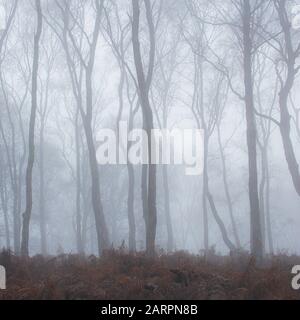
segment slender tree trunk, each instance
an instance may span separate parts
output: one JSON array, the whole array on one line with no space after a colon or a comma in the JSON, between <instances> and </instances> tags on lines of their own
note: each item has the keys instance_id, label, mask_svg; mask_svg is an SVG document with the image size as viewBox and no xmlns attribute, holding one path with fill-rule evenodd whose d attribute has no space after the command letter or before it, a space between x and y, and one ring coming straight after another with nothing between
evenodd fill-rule
<instances>
[{"instance_id":1,"label":"slender tree trunk","mask_svg":"<svg viewBox=\"0 0 300 320\"><path fill-rule=\"evenodd\" d=\"M21 237L21 223L22 201L22 188L24 176L24 168L26 164L27 148L26 142L26 138L20 110L18 110L19 114L19 126L20 126L23 145L23 150L21 158L19 164L18 186L18 198L17 209L16 222L17 236L16 243L18 243L18 251L16 252L20 253ZM28 96L26 94L24 97ZM25 103L25 98L24 101Z\"/></svg>"},{"instance_id":2,"label":"slender tree trunk","mask_svg":"<svg viewBox=\"0 0 300 320\"><path fill-rule=\"evenodd\" d=\"M32 74L32 101L30 118L29 129L28 159L26 174L26 206L25 211L23 214L22 242L21 245L21 254L25 256L29 256L29 231L30 221L32 209L32 175L34 160L34 138L36 117L37 103L37 81L38 77L39 57L39 44L41 36L42 30L42 13L41 4L40 0L36 0L35 2L37 13L37 30L34 39L34 52Z\"/></svg>"},{"instance_id":3,"label":"slender tree trunk","mask_svg":"<svg viewBox=\"0 0 300 320\"><path fill-rule=\"evenodd\" d=\"M261 230L260 211L258 189L257 158L257 148L256 146L257 136L254 107L252 76L252 49L253 51L251 36L251 11L250 0L243 0L243 43L244 55L243 59L244 69L245 103L246 109L247 135L248 156L249 174L249 188L250 214L251 252L259 264L263 257L262 228Z\"/></svg>"},{"instance_id":4,"label":"slender tree trunk","mask_svg":"<svg viewBox=\"0 0 300 320\"><path fill-rule=\"evenodd\" d=\"M128 212L129 232L129 249L132 253L136 251L136 228L134 210L134 190L135 184L134 169L133 167L129 162L127 166L128 174L128 188L129 186L128 193L127 204Z\"/></svg>"},{"instance_id":5,"label":"slender tree trunk","mask_svg":"<svg viewBox=\"0 0 300 320\"><path fill-rule=\"evenodd\" d=\"M102 255L103 251L109 248L109 235L106 223L102 204L100 188L100 180L94 140L92 127L93 109L93 97L92 78L95 60L97 44L99 38L101 19L101 14L103 7L103 0L101 1L95 1L97 13L93 34L93 40L90 47L90 54L88 63L85 67L86 101L86 115L80 108L84 127L88 150L91 176L92 203L93 211L94 211L99 255Z\"/></svg>"},{"instance_id":6,"label":"slender tree trunk","mask_svg":"<svg viewBox=\"0 0 300 320\"><path fill-rule=\"evenodd\" d=\"M128 213L129 235L129 239L128 237L129 245L129 249L132 253L136 251L136 226L134 210L134 205L135 177L134 168L130 161L129 156L129 152L131 145L128 141L127 146L127 160L128 182L128 188L127 207ZM134 113L132 109L132 104L131 107L129 118L129 130L132 130L133 127Z\"/></svg>"},{"instance_id":7,"label":"slender tree trunk","mask_svg":"<svg viewBox=\"0 0 300 320\"><path fill-rule=\"evenodd\" d=\"M267 164L265 162L265 154L266 150L265 146L261 146L261 179L259 187L259 195L260 211L261 219L262 235L262 239L264 254L265 254L266 233L266 225L265 220L266 222L265 211L265 196L266 176L266 168Z\"/></svg>"},{"instance_id":8,"label":"slender tree trunk","mask_svg":"<svg viewBox=\"0 0 300 320\"><path fill-rule=\"evenodd\" d=\"M100 181L99 176L98 165L96 155L95 145L94 144L91 123L84 120L84 125L86 136L89 156L91 179L92 187L91 185L92 195L92 205L95 217L96 230L97 234L98 250L99 255L102 255L103 251L104 250L108 249L109 245L109 237L103 210L101 198L100 193Z\"/></svg>"},{"instance_id":9,"label":"slender tree trunk","mask_svg":"<svg viewBox=\"0 0 300 320\"><path fill-rule=\"evenodd\" d=\"M14 247L14 251L16 255L19 255L20 253L21 236L20 235L21 224L20 217L20 212L18 212L18 205L17 192L17 188L16 181L14 181L13 186L14 184L12 191L13 189L13 221Z\"/></svg>"},{"instance_id":10,"label":"slender tree trunk","mask_svg":"<svg viewBox=\"0 0 300 320\"><path fill-rule=\"evenodd\" d=\"M153 115L149 100L149 89L151 84L154 61L155 49L154 28L152 18L151 5L149 0L145 0L146 13L150 34L150 54L149 71L146 79L144 74L139 37L139 27L140 13L139 0L132 0L133 11L132 32L132 38L134 55L134 59L139 87L139 97L142 108L144 125L148 136L148 154L150 163L147 168L147 173L146 168L144 164L142 171L142 195L144 207L144 211L146 230L146 251L149 256L155 256L155 244L157 220L156 199L156 165L151 163L152 156L151 147L151 131L154 127L153 122ZM145 183L147 179L147 209L145 203L145 197L146 193L145 188Z\"/></svg>"},{"instance_id":11,"label":"slender tree trunk","mask_svg":"<svg viewBox=\"0 0 300 320\"><path fill-rule=\"evenodd\" d=\"M134 169L128 157L128 151L127 153L127 161L128 183L127 210L129 231L128 238L129 252L136 252L136 229L134 211L134 192L135 184ZM116 125L117 125L117 146L122 143L119 139L119 123L121 120L123 111L124 103L123 94L126 77L125 68L122 61L120 63L120 78L118 91L119 101L119 108ZM130 131L133 127L133 120L134 116L132 108L134 103L130 101L131 105L129 117L129 121L128 125ZM124 60L123 44L121 45L122 51L122 56ZM126 142L127 144L127 150L130 150L130 143ZM129 99L129 92L128 94L127 94ZM118 152L120 151L118 147Z\"/></svg>"},{"instance_id":12,"label":"slender tree trunk","mask_svg":"<svg viewBox=\"0 0 300 320\"><path fill-rule=\"evenodd\" d=\"M9 148L4 134L4 130L0 118L0 128L4 143L6 151L10 174L11 185L13 193L13 213L14 235L14 249L16 254L19 254L20 250L20 232L18 226L18 222L21 217L17 217L16 210L17 212L17 204L18 200L17 198L18 194L16 190L17 188L17 176L15 156L15 138L14 127L11 116L10 111L8 107L8 102L6 94L3 89L3 94L5 102L12 131L12 160L11 160ZM0 41L0 52L2 55L3 48L5 44L8 34L15 16L19 0L15 0L12 9L8 15L6 20L5 27L1 30ZM1 75L1 81L2 87L4 90L2 79L2 73ZM3 62L1 58L0 66Z\"/></svg>"},{"instance_id":13,"label":"slender tree trunk","mask_svg":"<svg viewBox=\"0 0 300 320\"><path fill-rule=\"evenodd\" d=\"M271 255L274 255L274 248L273 237L271 220L270 203L270 180L269 167L268 162L269 164L268 157L268 151L266 151L266 164L267 162L266 171L266 189L265 196L266 208L265 212L266 216L266 222L267 234L269 246L269 250Z\"/></svg>"},{"instance_id":14,"label":"slender tree trunk","mask_svg":"<svg viewBox=\"0 0 300 320\"><path fill-rule=\"evenodd\" d=\"M92 78L96 52L99 36L101 24L101 17L104 1L95 0L96 16L92 37L92 41L89 42L89 55L88 62L86 63L80 51L82 48L77 46L74 42L71 41L74 49L80 57L81 63L81 68L84 68L85 72L85 78L86 112L83 108L81 81L75 81L77 79L76 64L74 61L69 49L68 35L70 31L69 23L70 19L70 6L68 2L65 3L65 8L61 10L64 17L63 38L62 44L64 47L66 54L67 62L72 84L73 93L77 101L77 104L80 111L87 145L89 160L89 165L91 180L92 206L94 214L97 238L98 254L102 255L103 251L109 247L109 235L106 223L101 199L100 186L100 182L97 159L92 127L93 111L93 97Z\"/></svg>"},{"instance_id":15,"label":"slender tree trunk","mask_svg":"<svg viewBox=\"0 0 300 320\"><path fill-rule=\"evenodd\" d=\"M76 236L77 252L80 254L84 253L83 245L82 240L82 227L81 206L81 176L80 155L80 151L79 126L78 122L79 110L78 111L77 109L74 129L75 129L75 137L76 159Z\"/></svg>"},{"instance_id":16,"label":"slender tree trunk","mask_svg":"<svg viewBox=\"0 0 300 320\"><path fill-rule=\"evenodd\" d=\"M4 215L5 232L6 246L6 247L9 251L11 249L10 238L10 232L8 216L7 203L5 204L6 208L5 207L3 211Z\"/></svg>"},{"instance_id":17,"label":"slender tree trunk","mask_svg":"<svg viewBox=\"0 0 300 320\"><path fill-rule=\"evenodd\" d=\"M45 165L44 161L45 149L44 145L45 141L44 142L45 129L47 118L48 105L49 95L49 88L51 72L51 66L47 71L46 85L45 96L45 100L43 103L43 98L41 94L40 111L40 124L39 147L40 145L39 152L39 185L39 203L40 225L41 252L45 256L48 254L47 235L47 221L45 203Z\"/></svg>"},{"instance_id":18,"label":"slender tree trunk","mask_svg":"<svg viewBox=\"0 0 300 320\"><path fill-rule=\"evenodd\" d=\"M280 129L284 150L285 156L288 166L289 171L296 191L300 197L300 178L299 167L291 138L291 123L290 125L291 118L288 107L288 98L294 84L297 72L295 68L296 59L299 57L299 52L297 53L293 48L293 44L291 32L291 25L287 17L287 13L286 6L287 1L276 1L277 9L281 26L283 30L285 50L286 54L283 59L286 63L287 70L286 71L286 78L284 82L281 87L279 95L280 119Z\"/></svg>"},{"instance_id":19,"label":"slender tree trunk","mask_svg":"<svg viewBox=\"0 0 300 320\"><path fill-rule=\"evenodd\" d=\"M10 232L8 216L8 199L6 182L4 180L5 178L3 173L1 169L1 174L0 179L1 177L0 186L0 196L2 209L4 218L5 234L6 244L6 248L9 249L11 248L10 241Z\"/></svg>"},{"instance_id":20,"label":"slender tree trunk","mask_svg":"<svg viewBox=\"0 0 300 320\"><path fill-rule=\"evenodd\" d=\"M39 154L39 202L40 224L41 249L42 255L46 256L47 254L47 241L46 232L47 234L46 226L45 205L45 184L44 179L45 181L44 172L44 119L41 119L40 136L39 145L40 143Z\"/></svg>"},{"instance_id":21,"label":"slender tree trunk","mask_svg":"<svg viewBox=\"0 0 300 320\"><path fill-rule=\"evenodd\" d=\"M168 169L166 165L163 165L162 169L163 177L164 198L164 207L166 220L167 232L167 248L168 252L172 252L174 248L174 240L172 223L171 219L170 206L170 194L169 190L168 173Z\"/></svg>"},{"instance_id":22,"label":"slender tree trunk","mask_svg":"<svg viewBox=\"0 0 300 320\"><path fill-rule=\"evenodd\" d=\"M204 135L204 160L203 175L202 196L202 200L203 220L203 227L204 245L204 249L206 253L209 251L209 235L208 214L207 198L208 192L208 145L207 130L205 130Z\"/></svg>"},{"instance_id":23,"label":"slender tree trunk","mask_svg":"<svg viewBox=\"0 0 300 320\"><path fill-rule=\"evenodd\" d=\"M225 244L232 253L236 248L229 238L226 228L220 216L219 215L215 205L213 197L209 189L209 184L208 161L208 153L209 143L208 130L205 122L203 117L202 121L205 128L204 145L204 161L203 184L203 195L206 199L202 198L205 204L202 208L206 210L206 221L203 223L206 223L206 227L204 228L205 236L204 240L206 241L205 246L206 244L205 250L207 253L209 248L208 243L208 222L207 218L208 212L206 197L208 201L214 218L220 230Z\"/></svg>"},{"instance_id":24,"label":"slender tree trunk","mask_svg":"<svg viewBox=\"0 0 300 320\"><path fill-rule=\"evenodd\" d=\"M283 144L284 148L285 156L295 189L298 195L300 196L300 182L299 165L297 161L292 141L290 135L291 128L290 121L291 118L288 109L288 98L289 88L285 87L281 89L279 102L280 108L280 114L281 118L280 123L280 130Z\"/></svg>"},{"instance_id":25,"label":"slender tree trunk","mask_svg":"<svg viewBox=\"0 0 300 320\"><path fill-rule=\"evenodd\" d=\"M5 105L8 117L8 122L10 126L11 132L11 146L10 151L6 141L5 140L6 148L8 153L7 158L8 156L8 163L10 167L11 177L11 183L13 194L12 198L13 204L14 230L14 249L16 254L19 254L20 250L20 219L19 217L20 213L18 210L19 207L18 204L20 202L18 190L18 174L16 156L16 142L15 125L12 118L11 112L7 95L4 85L2 74L2 70L0 75L2 91L4 99L4 105ZM4 135L4 133L1 134Z\"/></svg>"},{"instance_id":26,"label":"slender tree trunk","mask_svg":"<svg viewBox=\"0 0 300 320\"><path fill-rule=\"evenodd\" d=\"M106 223L101 199L100 184L99 173L95 147L92 129L92 113L93 105L92 94L93 96L92 87L92 78L93 62L89 64L89 65L86 71L86 100L87 114L83 116L83 121L87 143L89 158L90 168L92 187L92 205L95 217L96 229L98 246L98 250L99 256L109 247L109 237Z\"/></svg>"},{"instance_id":27,"label":"slender tree trunk","mask_svg":"<svg viewBox=\"0 0 300 320\"><path fill-rule=\"evenodd\" d=\"M167 248L168 252L172 252L174 249L175 244L174 243L174 239L172 221L171 217L170 204L170 199L169 180L168 169L167 165L163 165L162 168L163 185L164 195L164 210L166 222L167 232ZM166 90L163 99L164 112L163 113L163 123L164 127L163 129L160 122L158 118L158 122L161 130L167 128L167 95L168 91L169 83L167 83Z\"/></svg>"},{"instance_id":28,"label":"slender tree trunk","mask_svg":"<svg viewBox=\"0 0 300 320\"><path fill-rule=\"evenodd\" d=\"M233 212L233 207L227 177L227 172L226 161L224 152L221 139L221 133L219 125L217 129L218 133L218 140L221 158L222 168L222 174L225 193L227 204L230 216L231 223L234 237L237 248L241 248L241 245L239 235L237 229L236 223Z\"/></svg>"},{"instance_id":29,"label":"slender tree trunk","mask_svg":"<svg viewBox=\"0 0 300 320\"><path fill-rule=\"evenodd\" d=\"M13 167L11 159L10 152L7 140L4 131L4 129L0 118L0 129L5 148L8 166L10 181L11 189L13 193L12 205L13 205L12 211L13 213L13 230L14 246L14 250L15 254L19 254L20 243L19 239L18 226L18 221L16 213L17 205L17 200L15 192L16 192L16 185L15 176L13 171Z\"/></svg>"},{"instance_id":30,"label":"slender tree trunk","mask_svg":"<svg viewBox=\"0 0 300 320\"><path fill-rule=\"evenodd\" d=\"M225 244L231 252L234 252L236 249L235 245L232 243L228 236L228 234L225 226L222 220L219 215L214 202L213 198L211 194L208 189L207 197L210 204L211 210L215 219L216 222L221 232L223 240Z\"/></svg>"},{"instance_id":31,"label":"slender tree trunk","mask_svg":"<svg viewBox=\"0 0 300 320\"><path fill-rule=\"evenodd\" d=\"M90 196L89 192L86 187L87 184L84 182L87 177L86 176L84 173L83 169L82 171L82 178L83 176L82 185L82 194L83 210L82 229L82 240L83 252L85 252L87 247L87 240L88 222L89 218L91 209L91 201L89 200ZM82 163L84 167L84 160Z\"/></svg>"}]
</instances>

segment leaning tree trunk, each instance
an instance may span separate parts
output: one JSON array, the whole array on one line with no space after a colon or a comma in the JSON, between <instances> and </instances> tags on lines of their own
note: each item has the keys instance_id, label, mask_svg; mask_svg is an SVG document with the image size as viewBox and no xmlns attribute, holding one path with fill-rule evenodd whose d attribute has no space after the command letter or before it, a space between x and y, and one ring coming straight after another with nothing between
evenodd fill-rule
<instances>
[{"instance_id":1,"label":"leaning tree trunk","mask_svg":"<svg viewBox=\"0 0 300 320\"><path fill-rule=\"evenodd\" d=\"M207 188L208 190L207 196L210 204L211 210L215 219L216 222L221 232L223 240L225 244L231 252L237 251L235 246L229 238L226 228L220 216L219 215L215 205L214 200L211 193L210 194L209 188Z\"/></svg>"},{"instance_id":2,"label":"leaning tree trunk","mask_svg":"<svg viewBox=\"0 0 300 320\"><path fill-rule=\"evenodd\" d=\"M300 180L299 165L297 161L290 134L291 130L291 124L290 126L291 117L288 110L288 96L291 89L294 81L292 78L294 78L293 71L289 71L287 83L282 89L279 96L280 114L280 129L285 155L286 160L288 164L288 168L291 175L294 186L297 193L300 197Z\"/></svg>"},{"instance_id":3,"label":"leaning tree trunk","mask_svg":"<svg viewBox=\"0 0 300 320\"><path fill-rule=\"evenodd\" d=\"M29 229L32 210L32 176L34 161L34 153L35 143L34 139L35 129L36 116L37 104L37 82L38 78L39 56L39 46L42 30L42 13L41 4L40 0L35 1L37 13L37 29L36 33L34 37L34 54L33 58L32 79L32 101L30 118L29 129L28 157L28 159L26 174L26 206L25 211L23 214L22 243L21 241L21 254L25 256L29 256Z\"/></svg>"},{"instance_id":4,"label":"leaning tree trunk","mask_svg":"<svg viewBox=\"0 0 300 320\"><path fill-rule=\"evenodd\" d=\"M222 144L221 137L221 133L219 125L217 129L218 133L218 140L220 152L222 167L222 174L225 193L227 204L230 216L231 223L234 237L237 248L241 248L241 244L234 215L233 210L233 205L231 197L230 192L227 175L227 171L226 160Z\"/></svg>"},{"instance_id":5,"label":"leaning tree trunk","mask_svg":"<svg viewBox=\"0 0 300 320\"><path fill-rule=\"evenodd\" d=\"M207 218L204 221L205 229L204 227L205 235L205 248L206 254L208 251L208 215L207 200L208 200L213 216L221 232L223 240L228 249L232 252L236 250L235 246L229 238L225 225L218 213L214 200L209 188L209 183L208 160L208 155L209 143L208 130L203 116L202 121L205 133L204 138L204 160L203 183L203 200L204 218Z\"/></svg>"},{"instance_id":6,"label":"leaning tree trunk","mask_svg":"<svg viewBox=\"0 0 300 320\"><path fill-rule=\"evenodd\" d=\"M291 25L287 17L287 11L286 7L287 1L276 1L276 8L279 16L279 20L283 31L285 49L286 55L284 55L283 59L286 63L286 78L281 88L279 95L280 119L280 129L284 150L285 156L295 189L298 195L300 196L300 180L299 165L296 156L291 137L291 123L290 125L291 117L288 108L288 101L289 95L293 87L298 69L295 68L296 60L299 56L299 50L293 48L293 44L291 32Z\"/></svg>"}]
</instances>

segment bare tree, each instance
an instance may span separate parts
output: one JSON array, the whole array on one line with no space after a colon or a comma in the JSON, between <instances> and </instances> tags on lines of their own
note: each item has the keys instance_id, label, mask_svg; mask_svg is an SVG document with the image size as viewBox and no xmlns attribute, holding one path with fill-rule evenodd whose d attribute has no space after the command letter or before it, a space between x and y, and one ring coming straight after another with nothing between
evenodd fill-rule
<instances>
[{"instance_id":1,"label":"bare tree","mask_svg":"<svg viewBox=\"0 0 300 320\"><path fill-rule=\"evenodd\" d=\"M6 246L9 250L11 248L10 239L10 230L8 212L8 205L9 201L8 197L7 174L5 167L4 159L1 156L0 161L0 192L1 208L2 210L5 229Z\"/></svg>"},{"instance_id":2,"label":"bare tree","mask_svg":"<svg viewBox=\"0 0 300 320\"><path fill-rule=\"evenodd\" d=\"M92 126L93 116L93 88L92 84L93 72L95 61L96 50L100 32L102 12L103 12L103 0L95 0L93 2L96 16L91 37L88 37L84 29L83 21L78 20L72 11L71 4L65 0L63 4L57 1L55 2L61 13L63 26L54 22L54 26L49 23L61 41L66 54L67 63L72 83L72 88L80 113L84 129L89 156L90 172L91 176L92 204L95 218L99 256L109 245L109 237L102 205L100 187L100 180L94 139ZM77 42L76 36L73 34L75 25L78 29L82 39L84 38L88 48L87 59L83 47L82 41ZM84 106L83 93L80 80L82 76L82 72L84 72L85 80L85 109ZM79 73L77 66L77 59L80 64ZM85 3L79 3L79 8L82 4L84 8Z\"/></svg>"},{"instance_id":3,"label":"bare tree","mask_svg":"<svg viewBox=\"0 0 300 320\"><path fill-rule=\"evenodd\" d=\"M112 10L114 14L114 24L118 30L114 31L111 21L113 17L109 14L107 9L105 9L106 18L105 37L106 38L118 63L120 74L118 89L119 107L116 119L117 140L119 136L119 126L124 110L124 98L125 84L126 86L126 92L129 105L128 128L130 131L133 127L135 115L140 107L138 101L135 108L136 92L136 80L129 66L126 62L126 54L131 43L131 38L126 37L128 36L130 24L128 23L122 24L118 5L114 2L112 2ZM136 251L136 227L134 209L135 172L133 166L129 160L130 143L128 141L127 150L127 162L128 184L127 209L129 232L128 240L129 250L133 252ZM132 96L130 92L130 79L133 80L134 88L134 95ZM121 142L117 141L117 146ZM117 37L114 36L116 33Z\"/></svg>"},{"instance_id":4,"label":"bare tree","mask_svg":"<svg viewBox=\"0 0 300 320\"><path fill-rule=\"evenodd\" d=\"M263 254L262 231L260 217L259 195L258 190L257 154L257 133L255 115L255 111L253 91L253 68L252 64L254 43L253 42L253 26L252 21L257 9L252 7L249 0L244 0L241 8L242 14L243 57L244 77L244 83L245 93L244 98L246 110L247 132L248 157L249 171L249 193L250 205L251 227L251 252L259 262L262 258Z\"/></svg>"},{"instance_id":5,"label":"bare tree","mask_svg":"<svg viewBox=\"0 0 300 320\"><path fill-rule=\"evenodd\" d=\"M151 94L152 103L154 110L158 126L161 130L168 128L168 118L171 111L170 107L174 101L174 83L175 73L179 63L178 58L178 53L180 41L177 40L181 38L178 30L169 42L167 30L169 20L167 21L165 26L160 30L160 37L158 41L161 45L157 50L157 63L155 69L155 79ZM175 246L175 244L170 205L170 194L168 165L162 165L162 173L164 196L164 210L167 233L167 248L168 252L172 252Z\"/></svg>"},{"instance_id":6,"label":"bare tree","mask_svg":"<svg viewBox=\"0 0 300 320\"><path fill-rule=\"evenodd\" d=\"M82 170L86 163L84 160L84 143L81 136L82 130L82 125L80 121L80 117L79 110L75 103L75 108L67 108L68 116L66 120L70 123L73 129L70 133L66 132L64 123L60 120L65 118L61 113L57 112L56 115L57 120L56 121L59 141L60 139L62 146L62 156L68 168L73 181L75 185L75 219L74 227L76 242L77 252L81 254L84 253L84 232L86 232L86 224L83 223L83 214L82 202L87 202L86 195L85 196L86 191L85 180L89 180L84 177L88 176L88 172L84 172ZM75 165L72 164L70 153L75 153ZM68 153L67 148L68 140L73 148ZM65 96L64 99L64 105L66 106L69 104Z\"/></svg>"},{"instance_id":7,"label":"bare tree","mask_svg":"<svg viewBox=\"0 0 300 320\"><path fill-rule=\"evenodd\" d=\"M300 68L296 63L300 55L300 44L295 44L292 35L292 28L287 11L287 0L278 1L280 0L274 0L274 4L278 15L279 21L282 31L282 38L275 42L275 46L276 50L279 54L280 58L276 63L276 69L280 84L279 100L280 114L280 121L279 125L284 149L285 155L289 170L295 189L300 197L300 182L299 165L296 156L291 137L291 116L288 107L289 96L294 85L296 76ZM284 63L284 70L280 71L279 63Z\"/></svg>"},{"instance_id":8,"label":"bare tree","mask_svg":"<svg viewBox=\"0 0 300 320\"><path fill-rule=\"evenodd\" d=\"M241 0L239 1L232 1L223 5L219 3L213 3L213 7L218 16L211 21L201 20L210 25L218 26L229 27L235 37L236 45L240 55L241 65L243 72L243 93L240 93L233 83L233 79L223 61L211 48L210 52L214 58L218 61L214 62L206 56L206 60L226 76L231 91L244 103L245 107L247 134L247 143L248 167L249 177L248 186L250 209L250 236L251 252L259 264L262 260L263 256L263 248L261 218L259 201L258 178L257 149L257 140L256 111L254 102L253 81L253 60L257 51L265 42L261 37L260 30L264 22L265 13L269 7L268 2L259 0L252 2L249 0ZM217 8L218 4L221 7Z\"/></svg>"},{"instance_id":9,"label":"bare tree","mask_svg":"<svg viewBox=\"0 0 300 320\"><path fill-rule=\"evenodd\" d=\"M13 122L11 113L8 107L8 100L5 90L4 92L3 81L1 81L2 91L4 94L4 100L9 120L10 127L11 131L11 135L12 143L10 151L7 139L5 136L3 124L0 118L0 128L2 137L5 147L7 160L9 167L9 171L11 186L12 191L13 189L13 206L14 228L14 251L18 254L20 250L20 221L17 210L18 210L17 183L17 171L15 141L15 130ZM16 12L18 4L18 0L16 0L11 7L6 9L9 10L7 17L7 21L5 21L5 28L2 32L0 38L0 48L1 62L0 60L1 73L2 75L2 65L4 57L4 53L8 35L12 25Z\"/></svg>"},{"instance_id":10,"label":"bare tree","mask_svg":"<svg viewBox=\"0 0 300 320\"><path fill-rule=\"evenodd\" d=\"M140 26L140 5L139 0L132 0L133 15L132 26L132 39L134 55L134 59L137 76L139 98L143 114L143 124L148 136L148 152L149 166L143 166L142 188L143 208L146 227L146 248L148 256L153 256L155 253L155 243L157 219L156 198L156 165L151 163L152 156L151 147L151 131L154 127L153 116L153 112L150 105L149 96L149 92L153 75L155 55L155 30L153 20L152 6L149 0L144 0L145 7L146 11L147 23L149 31L150 46L148 70L146 73L144 68L141 53L141 48L139 32Z\"/></svg>"},{"instance_id":11,"label":"bare tree","mask_svg":"<svg viewBox=\"0 0 300 320\"><path fill-rule=\"evenodd\" d=\"M47 255L48 251L47 238L47 219L45 203L45 133L46 127L51 109L50 102L50 93L51 77L54 71L54 67L57 50L55 40L53 37L49 39L47 44L43 42L42 47L45 58L45 80L40 76L40 101L38 109L37 109L39 117L39 202L40 224L41 247L41 251L43 255Z\"/></svg>"},{"instance_id":12,"label":"bare tree","mask_svg":"<svg viewBox=\"0 0 300 320\"><path fill-rule=\"evenodd\" d=\"M261 164L261 178L259 186L260 205L261 213L261 221L263 233L263 238L264 248L266 247L265 243L267 238L270 253L274 255L274 248L272 231L270 205L270 165L269 157L270 141L273 130L273 122L269 120L273 115L278 91L278 80L271 84L271 90L268 86L266 91L264 88L264 83L268 77L271 67L267 57L269 56L270 52L269 47L265 53L262 49L262 53L257 55L255 63L255 72L256 78L254 82L255 95L259 113L268 115L265 118L261 117L258 120L258 128L259 132L258 137L258 146L260 150ZM270 100L267 92L271 92L272 95ZM274 92L272 91L273 86L275 88Z\"/></svg>"},{"instance_id":13,"label":"bare tree","mask_svg":"<svg viewBox=\"0 0 300 320\"><path fill-rule=\"evenodd\" d=\"M223 104L224 105L220 105L220 110L216 125L217 131L217 136L220 153L221 162L222 166L222 175L225 193L228 209L230 216L231 224L236 246L239 250L241 247L241 243L239 234L236 222L234 215L234 210L232 197L230 187L228 180L227 160L225 152L226 146L227 145L229 141L226 141L226 144L223 144L222 137L221 129L223 114L224 116L224 111L226 107L228 92L226 92L225 96L225 100Z\"/></svg>"},{"instance_id":14,"label":"bare tree","mask_svg":"<svg viewBox=\"0 0 300 320\"><path fill-rule=\"evenodd\" d=\"M42 11L41 4L40 0L36 0L35 3L37 15L37 28L36 33L34 37L34 54L33 58L32 79L32 92L31 90L32 100L29 128L28 147L28 160L26 174L26 206L25 211L23 214L22 236L21 247L21 254L25 256L29 256L29 231L30 221L32 210L32 175L34 162L35 152L35 127L37 107L37 96L38 74L39 63L40 41L41 36L42 32Z\"/></svg>"},{"instance_id":15,"label":"bare tree","mask_svg":"<svg viewBox=\"0 0 300 320\"><path fill-rule=\"evenodd\" d=\"M209 39L213 38L209 33L203 20L203 17L208 7L206 6L203 13L197 2L187 2L186 4L190 14L194 19L192 20L194 23L192 31L185 30L184 35L186 41L193 53L194 70L193 83L194 89L192 99L192 112L199 129L203 129L204 139L204 162L202 188L202 198L204 246L205 253L209 253L209 234L208 203L215 220L221 232L224 242L230 251L235 251L236 247L229 237L224 223L217 210L214 199L209 186L209 142L217 126L222 109L220 98L224 85L224 74L215 69L214 81L217 85L212 89L215 93L210 92L206 93L205 88L205 83L206 65L211 66L206 57L208 51L211 45Z\"/></svg>"}]
</instances>

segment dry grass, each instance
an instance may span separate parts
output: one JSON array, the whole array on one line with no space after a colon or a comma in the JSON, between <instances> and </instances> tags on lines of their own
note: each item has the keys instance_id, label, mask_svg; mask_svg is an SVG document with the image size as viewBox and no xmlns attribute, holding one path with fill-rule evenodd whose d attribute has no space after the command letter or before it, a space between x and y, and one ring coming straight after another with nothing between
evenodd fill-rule
<instances>
[{"instance_id":1,"label":"dry grass","mask_svg":"<svg viewBox=\"0 0 300 320\"><path fill-rule=\"evenodd\" d=\"M222 299L300 299L300 292L291 289L291 270L293 265L300 264L300 258L295 256L290 257L283 255L268 259L263 268L256 268L251 258L244 254L234 258L230 257L219 257L215 255L206 258L199 256L194 256L183 252L179 252L169 255L161 255L152 261L141 253L132 255L122 251L108 251L100 260L93 256L85 257L74 255L62 255L55 257L47 257L37 256L27 259L23 259L6 252L0 253L0 265L6 266L7 274L7 290L0 292L0 299L98 299L168 299L172 300L181 299L217 300Z\"/></svg>"}]
</instances>

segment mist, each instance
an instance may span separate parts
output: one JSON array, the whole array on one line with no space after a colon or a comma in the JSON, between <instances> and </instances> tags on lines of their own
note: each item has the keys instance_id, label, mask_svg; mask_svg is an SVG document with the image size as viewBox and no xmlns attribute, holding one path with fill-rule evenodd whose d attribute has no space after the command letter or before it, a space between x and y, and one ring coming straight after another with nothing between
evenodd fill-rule
<instances>
[{"instance_id":1,"label":"mist","mask_svg":"<svg viewBox=\"0 0 300 320\"><path fill-rule=\"evenodd\" d=\"M0 65L0 246L22 256L41 254L45 256L69 253L101 256L105 250L122 249L132 252L144 252L151 257L157 254L185 251L197 255L205 255L211 252L224 256L237 252L248 252L258 260L281 253L300 254L298 237L300 225L299 207L300 203L299 145L300 129L298 100L300 41L296 7L298 1L229 1L159 0L155 1L73 0L11 1L1 0ZM144 142L150 146L151 130L202 130L201 141L187 143L191 154L201 145L195 155L202 172L188 176L185 163L155 164L147 162L153 152L149 148L145 163L99 163L99 152L106 140L99 141L99 132L104 129L115 134L117 156L125 145L132 148L132 143L119 135L119 122L127 123L128 130L142 129L150 135ZM179 152L171 148L172 156ZM127 159L128 152L122 156Z\"/></svg>"}]
</instances>

